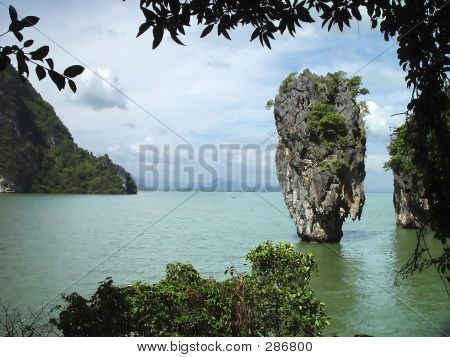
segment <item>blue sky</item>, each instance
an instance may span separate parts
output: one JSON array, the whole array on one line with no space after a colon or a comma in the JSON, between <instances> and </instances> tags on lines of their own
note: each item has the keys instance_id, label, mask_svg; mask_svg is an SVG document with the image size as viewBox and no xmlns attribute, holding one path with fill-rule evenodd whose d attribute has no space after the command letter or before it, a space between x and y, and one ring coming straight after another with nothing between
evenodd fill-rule
<instances>
[{"instance_id":1,"label":"blue sky","mask_svg":"<svg viewBox=\"0 0 450 357\"><path fill-rule=\"evenodd\" d=\"M365 66L358 74L363 77L363 83L372 93L362 98L368 102L371 113L366 119L367 138L366 179L365 187L367 192L392 190L392 176L381 167L387 158L386 148L391 130L403 122L403 116L390 116L405 110L411 94L404 82L404 75L396 60L396 44L377 59L371 60L393 43L384 41L378 30L370 30L366 20L341 33L335 30L329 33L316 24L304 26L295 39L287 36L279 37L273 42L272 51L261 47L257 41L249 43L251 28L242 28L233 32L230 41L212 34L203 40L199 38L203 27L192 26L182 40L187 45L183 47L174 44L168 36L156 50L152 50L152 37L150 31L136 40L136 34L143 17L135 1L105 0L88 1L84 0L58 2L46 0L29 1L25 0L10 1L0 0L3 4L15 6L20 16L33 15L41 18L37 28L50 37L52 42L31 28L24 33L26 38L33 38L36 44L49 44L58 69L78 62L67 53L74 55L126 93L131 101L100 80L88 68L78 80L79 91L76 96L67 91L59 93L50 81L38 82L34 75L30 81L46 100L50 102L79 145L97 154L108 153L112 159L136 175L138 164L137 146L146 143L157 145L182 143L181 139L147 113L150 112L196 147L202 144L236 144L258 143L275 131L273 113L264 109L266 101L274 97L280 82L289 73L307 68L318 74L343 70L350 74ZM8 20L6 7L0 6L0 23L5 27ZM269 161L265 167L274 178L274 165ZM276 134L267 142L276 144ZM68 53L54 44L60 44Z\"/></svg>"}]
</instances>

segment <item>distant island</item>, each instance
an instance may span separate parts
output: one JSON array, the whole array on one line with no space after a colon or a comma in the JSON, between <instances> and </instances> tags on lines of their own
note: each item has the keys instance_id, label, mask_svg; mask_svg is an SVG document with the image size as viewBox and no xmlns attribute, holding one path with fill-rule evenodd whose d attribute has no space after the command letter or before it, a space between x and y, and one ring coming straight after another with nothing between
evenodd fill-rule
<instances>
[{"instance_id":1,"label":"distant island","mask_svg":"<svg viewBox=\"0 0 450 357\"><path fill-rule=\"evenodd\" d=\"M55 113L53 107L45 101L28 82L22 83L18 73L11 67L0 74L0 192L58 193L105 194L133 194L137 193L137 187L130 174L120 166L113 163L107 155L97 157L75 143L70 133Z\"/></svg>"}]
</instances>

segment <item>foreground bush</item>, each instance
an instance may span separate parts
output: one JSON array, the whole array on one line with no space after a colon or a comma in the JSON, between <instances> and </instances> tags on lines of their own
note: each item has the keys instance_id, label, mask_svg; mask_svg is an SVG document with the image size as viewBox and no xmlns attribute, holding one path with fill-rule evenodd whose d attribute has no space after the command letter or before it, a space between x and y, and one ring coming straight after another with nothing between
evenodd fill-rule
<instances>
[{"instance_id":1,"label":"foreground bush","mask_svg":"<svg viewBox=\"0 0 450 357\"><path fill-rule=\"evenodd\" d=\"M251 273L236 273L233 268L228 269L229 278L223 282L202 278L191 264L168 264L166 270L166 277L156 284L137 283L126 287L113 286L110 278L101 283L94 295L88 301L76 293L64 297L67 304L62 307L58 319L52 321L66 336L318 336L328 324L323 303L315 299L313 291L309 287L310 275L316 268L316 264L311 253L296 252L290 244L265 242L249 252L245 258L251 263Z\"/></svg>"}]
</instances>

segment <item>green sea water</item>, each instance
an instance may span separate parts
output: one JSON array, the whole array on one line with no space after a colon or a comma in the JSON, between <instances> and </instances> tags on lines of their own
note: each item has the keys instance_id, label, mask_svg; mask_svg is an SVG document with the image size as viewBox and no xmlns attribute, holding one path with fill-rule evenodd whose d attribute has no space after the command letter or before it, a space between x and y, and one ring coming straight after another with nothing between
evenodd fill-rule
<instances>
[{"instance_id":1,"label":"green sea water","mask_svg":"<svg viewBox=\"0 0 450 357\"><path fill-rule=\"evenodd\" d=\"M369 192L361 221L344 223L344 237L339 244L317 244L300 242L296 235L294 226L287 213L281 193L227 193L147 192L132 196L96 195L0 195L0 299L4 304L24 310L33 309L61 294L76 291L86 295L92 293L100 281L111 276L118 285L140 280L154 283L164 276L165 264L176 261L192 263L205 276L223 279L226 267L234 266L239 270L246 270L244 256L247 251L264 240L290 242L300 250L314 252L320 270L313 280L312 285L318 296L325 301L331 324L326 333L347 336L361 333L378 336L444 336L450 334L450 305L443 285L435 271L430 270L405 281L400 287L394 286L396 272L408 258L415 244L415 231L396 229L391 194ZM430 241L431 248L438 248L436 242Z\"/></svg>"}]
</instances>

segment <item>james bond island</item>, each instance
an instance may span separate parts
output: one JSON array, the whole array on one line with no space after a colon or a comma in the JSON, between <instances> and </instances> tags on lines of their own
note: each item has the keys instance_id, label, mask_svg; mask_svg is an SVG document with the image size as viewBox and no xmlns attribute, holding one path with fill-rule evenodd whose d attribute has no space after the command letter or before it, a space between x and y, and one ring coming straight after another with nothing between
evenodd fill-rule
<instances>
[{"instance_id":1,"label":"james bond island","mask_svg":"<svg viewBox=\"0 0 450 357\"><path fill-rule=\"evenodd\" d=\"M345 73L338 72L322 76L315 75L306 69L299 75L291 74L283 81L274 102L274 114L279 137L276 159L277 174L288 210L295 223L298 235L302 240L324 242L339 242L342 236L342 224L349 215L353 220L360 218L365 200L364 189L365 168L364 164L366 140L363 117L368 112L364 102L357 102L356 97L361 94L368 94L367 90L360 87L361 77L346 78Z\"/></svg>"}]
</instances>

